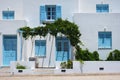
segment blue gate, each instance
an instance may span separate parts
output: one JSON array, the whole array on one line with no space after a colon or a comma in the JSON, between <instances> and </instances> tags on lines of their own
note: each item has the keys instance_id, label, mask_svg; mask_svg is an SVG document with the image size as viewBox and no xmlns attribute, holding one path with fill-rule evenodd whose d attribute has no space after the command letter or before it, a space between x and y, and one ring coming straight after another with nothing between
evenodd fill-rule
<instances>
[{"instance_id":1,"label":"blue gate","mask_svg":"<svg viewBox=\"0 0 120 80\"><path fill-rule=\"evenodd\" d=\"M17 36L3 36L3 65L5 66L9 66L10 65L10 61L16 61L17 59Z\"/></svg>"}]
</instances>

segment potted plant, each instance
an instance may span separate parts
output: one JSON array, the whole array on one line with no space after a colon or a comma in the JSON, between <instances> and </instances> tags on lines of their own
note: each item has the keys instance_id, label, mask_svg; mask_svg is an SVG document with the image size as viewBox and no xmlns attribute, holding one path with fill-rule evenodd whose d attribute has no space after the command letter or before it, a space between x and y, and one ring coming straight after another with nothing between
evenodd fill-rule
<instances>
[{"instance_id":1,"label":"potted plant","mask_svg":"<svg viewBox=\"0 0 120 80\"><path fill-rule=\"evenodd\" d=\"M61 65L61 72L66 72L66 69L72 69L73 67L73 62L70 60L66 61L68 62L61 62L60 67Z\"/></svg>"},{"instance_id":2,"label":"potted plant","mask_svg":"<svg viewBox=\"0 0 120 80\"><path fill-rule=\"evenodd\" d=\"M18 73L19 71L20 73L23 72L24 69L26 69L26 67L18 63L17 62L16 69L18 69Z\"/></svg>"}]
</instances>

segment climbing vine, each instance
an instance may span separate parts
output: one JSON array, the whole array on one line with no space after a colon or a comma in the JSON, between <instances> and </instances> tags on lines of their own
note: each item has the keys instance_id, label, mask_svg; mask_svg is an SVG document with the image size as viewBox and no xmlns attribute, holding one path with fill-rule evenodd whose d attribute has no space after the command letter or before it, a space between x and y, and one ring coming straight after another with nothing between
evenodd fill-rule
<instances>
[{"instance_id":1,"label":"climbing vine","mask_svg":"<svg viewBox=\"0 0 120 80\"><path fill-rule=\"evenodd\" d=\"M70 22L67 20L57 19L59 20L57 20L53 23L46 23L46 26L42 27L43 26L34 27L36 28L31 28L27 26L20 28L19 30L23 32L24 33L22 33L24 38L27 39L31 36L32 37L38 35L41 37L41 36L45 37L48 33L56 37L58 33L60 33L64 35L69 39L72 46L77 46L80 42L81 44L80 38L81 34L79 30L79 27L75 24L71 22Z\"/></svg>"}]
</instances>

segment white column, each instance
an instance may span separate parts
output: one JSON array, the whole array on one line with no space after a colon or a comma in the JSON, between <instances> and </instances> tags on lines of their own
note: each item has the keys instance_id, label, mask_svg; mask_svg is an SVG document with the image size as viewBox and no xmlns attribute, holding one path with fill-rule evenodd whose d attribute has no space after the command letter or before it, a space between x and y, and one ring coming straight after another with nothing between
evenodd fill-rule
<instances>
[{"instance_id":1,"label":"white column","mask_svg":"<svg viewBox=\"0 0 120 80\"><path fill-rule=\"evenodd\" d=\"M3 52L2 54L3 49L2 51L3 47L1 46L3 46L2 41L3 43L1 31L0 33L0 68L2 66L3 58Z\"/></svg>"}]
</instances>

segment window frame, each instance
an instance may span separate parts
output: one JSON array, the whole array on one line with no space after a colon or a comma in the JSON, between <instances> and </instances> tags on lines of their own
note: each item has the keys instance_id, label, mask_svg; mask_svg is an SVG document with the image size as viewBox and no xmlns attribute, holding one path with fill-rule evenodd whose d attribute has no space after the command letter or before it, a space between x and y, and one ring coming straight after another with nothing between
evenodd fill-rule
<instances>
[{"instance_id":1,"label":"window frame","mask_svg":"<svg viewBox=\"0 0 120 80\"><path fill-rule=\"evenodd\" d=\"M110 31L99 31L98 34L98 49L112 49L112 32ZM105 35L104 36L103 38L105 39L107 37L105 37L108 33L110 35L110 39L109 37L110 41L109 45L111 46L107 47L105 45L103 46L102 44L102 47L99 46L100 44L99 45L100 41L99 43L100 35L101 34Z\"/></svg>"},{"instance_id":2,"label":"window frame","mask_svg":"<svg viewBox=\"0 0 120 80\"><path fill-rule=\"evenodd\" d=\"M6 11L8 10L4 10L3 12L2 10L2 19L5 20L14 20L15 18L15 11L10 10Z\"/></svg>"}]
</instances>

